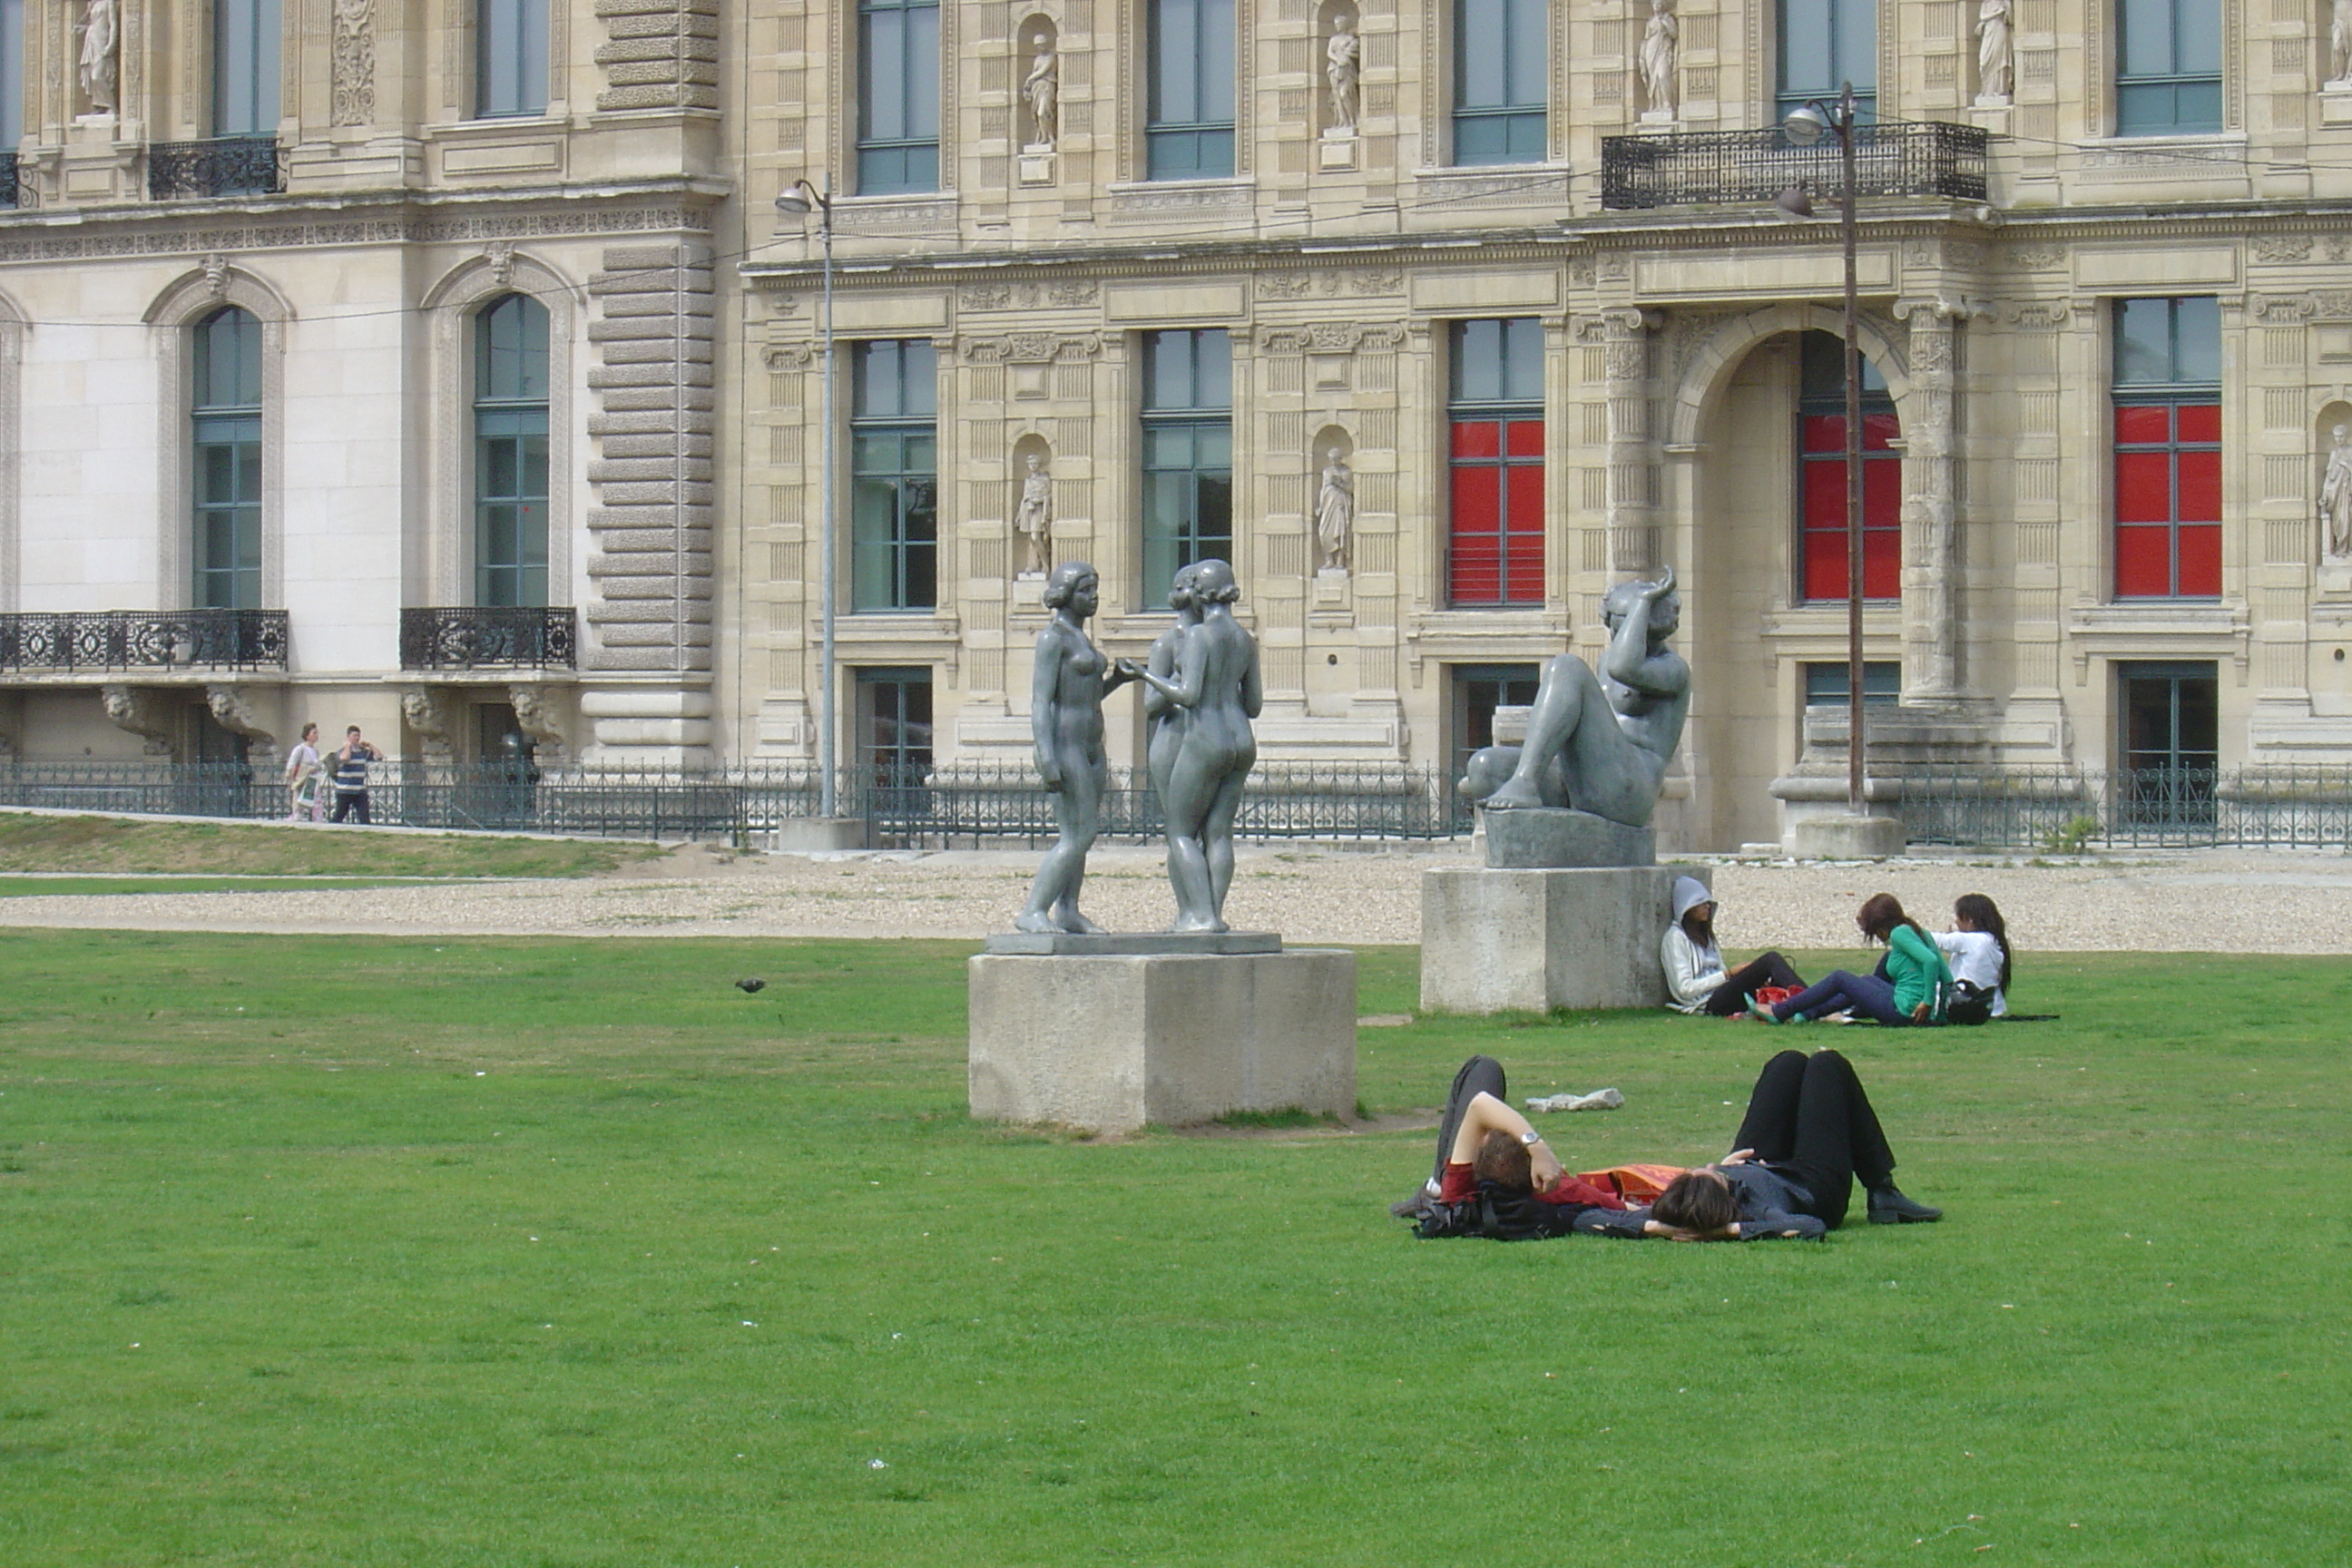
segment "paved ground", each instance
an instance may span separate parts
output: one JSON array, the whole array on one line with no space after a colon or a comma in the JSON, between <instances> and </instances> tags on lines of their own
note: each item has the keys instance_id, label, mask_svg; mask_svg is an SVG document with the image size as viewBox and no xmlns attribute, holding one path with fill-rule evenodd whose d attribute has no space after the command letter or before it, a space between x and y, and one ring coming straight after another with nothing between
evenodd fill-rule
<instances>
[{"instance_id":1,"label":"paved ground","mask_svg":"<svg viewBox=\"0 0 2352 1568\"><path fill-rule=\"evenodd\" d=\"M276 932L737 936L976 937L1008 928L1037 859L1034 850L722 858L691 847L635 873L586 880L412 886L349 891L0 899L0 925ZM2036 950L2329 952L2346 951L2352 902L2352 856L2213 853L2138 857L2045 866L1987 858L1919 859L1876 865L1714 864L1719 931L1727 947L1853 948L1853 911L1869 893L1891 889L1926 923L1939 927L1958 893L1987 892L2001 906L2021 955ZM1302 847L1244 847L1226 914L1238 928L1279 930L1292 942L1411 943L1419 941L1419 877L1427 867L1473 864L1466 846L1366 852ZM1096 853L1085 900L1091 917L1110 929L1159 930L1173 912L1157 853L1115 847Z\"/></svg>"}]
</instances>

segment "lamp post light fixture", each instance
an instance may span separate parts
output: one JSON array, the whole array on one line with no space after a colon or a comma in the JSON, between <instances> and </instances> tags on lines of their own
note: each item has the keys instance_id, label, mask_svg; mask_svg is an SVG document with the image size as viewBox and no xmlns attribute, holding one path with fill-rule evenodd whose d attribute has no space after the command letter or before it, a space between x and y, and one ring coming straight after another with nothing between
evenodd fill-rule
<instances>
[{"instance_id":1,"label":"lamp post light fixture","mask_svg":"<svg viewBox=\"0 0 2352 1568\"><path fill-rule=\"evenodd\" d=\"M823 258L823 333L824 363L822 402L823 433L820 485L820 622L818 750L820 817L828 820L837 817L836 770L835 579L836 359L833 295L833 210L830 195L802 177L774 200L780 215L804 218L813 213L818 216Z\"/></svg>"},{"instance_id":2,"label":"lamp post light fixture","mask_svg":"<svg viewBox=\"0 0 2352 1568\"><path fill-rule=\"evenodd\" d=\"M1841 147L1842 173L1840 207L1843 267L1843 318L1848 595L1848 809L1854 817L1867 815L1864 795L1864 694L1863 609L1864 562L1863 447L1861 418L1861 356L1858 345L1856 97L1849 81L1834 102L1815 100L1787 114L1781 129L1790 143L1801 148L1817 145L1825 135L1835 135ZM1811 218L1813 208L1803 182L1784 190L1774 205L1791 218Z\"/></svg>"}]
</instances>

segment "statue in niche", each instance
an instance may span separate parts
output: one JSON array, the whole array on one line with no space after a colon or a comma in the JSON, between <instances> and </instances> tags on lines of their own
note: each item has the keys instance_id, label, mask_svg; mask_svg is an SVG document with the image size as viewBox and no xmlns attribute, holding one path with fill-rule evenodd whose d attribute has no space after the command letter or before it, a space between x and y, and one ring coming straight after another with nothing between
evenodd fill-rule
<instances>
[{"instance_id":1,"label":"statue in niche","mask_svg":"<svg viewBox=\"0 0 2352 1568\"><path fill-rule=\"evenodd\" d=\"M2334 0L2331 12L2330 37L2330 70L2327 86L2352 86L2352 0Z\"/></svg>"},{"instance_id":2,"label":"statue in niche","mask_svg":"<svg viewBox=\"0 0 2352 1568\"><path fill-rule=\"evenodd\" d=\"M1058 132L1058 64L1054 44L1049 36L1040 31L1033 39L1035 53L1021 90L1029 107L1032 121L1032 135L1028 146L1050 151L1056 143Z\"/></svg>"},{"instance_id":3,"label":"statue in niche","mask_svg":"<svg viewBox=\"0 0 2352 1568\"><path fill-rule=\"evenodd\" d=\"M116 0L85 0L82 22L79 29L82 35L79 61L79 79L93 113L113 113L117 107L117 49L119 32Z\"/></svg>"},{"instance_id":4,"label":"statue in niche","mask_svg":"<svg viewBox=\"0 0 2352 1568\"><path fill-rule=\"evenodd\" d=\"M1233 835L1244 784L1257 754L1251 722L1262 710L1262 689L1257 645L1231 612L1239 593L1230 563L1213 559L1198 562L1190 570L1200 622L1182 628L1175 645L1173 676L1163 678L1129 660L1122 667L1183 711L1161 798L1168 837L1168 867L1178 911L1171 931L1226 931L1221 911L1234 871Z\"/></svg>"},{"instance_id":5,"label":"statue in niche","mask_svg":"<svg viewBox=\"0 0 2352 1568\"><path fill-rule=\"evenodd\" d=\"M1564 806L1631 827L1647 827L1689 710L1690 673L1686 661L1664 645L1679 626L1680 603L1670 567L1659 581L1620 584L1603 597L1603 618L1610 633L1599 676L1570 650L1552 659L1542 675L1524 747L1489 746L1471 757L1461 788L1489 809Z\"/></svg>"},{"instance_id":6,"label":"statue in niche","mask_svg":"<svg viewBox=\"0 0 2352 1568\"><path fill-rule=\"evenodd\" d=\"M2332 448L2328 451L2317 502L2324 560L2331 563L2352 563L2352 428L2339 422L2332 429Z\"/></svg>"},{"instance_id":7,"label":"statue in niche","mask_svg":"<svg viewBox=\"0 0 2352 1568\"><path fill-rule=\"evenodd\" d=\"M1055 518L1052 478L1040 453L1032 452L1026 456L1027 472L1013 525L1023 542L1023 562L1018 569L1021 575L1045 575L1050 565L1052 525Z\"/></svg>"},{"instance_id":8,"label":"statue in niche","mask_svg":"<svg viewBox=\"0 0 2352 1568\"><path fill-rule=\"evenodd\" d=\"M1671 117L1678 105L1677 73L1679 45L1679 27L1669 0L1651 0L1651 12L1639 47L1638 57L1649 110Z\"/></svg>"},{"instance_id":9,"label":"statue in niche","mask_svg":"<svg viewBox=\"0 0 2352 1568\"><path fill-rule=\"evenodd\" d=\"M1321 568L1345 571L1348 567L1355 502L1354 477L1339 447L1328 447L1316 506L1315 528Z\"/></svg>"},{"instance_id":10,"label":"statue in niche","mask_svg":"<svg viewBox=\"0 0 2352 1568\"><path fill-rule=\"evenodd\" d=\"M1362 41L1353 30L1353 20L1348 13L1342 11L1332 17L1332 33L1327 44L1326 73L1328 89L1329 129L1352 133L1357 126Z\"/></svg>"},{"instance_id":11,"label":"statue in niche","mask_svg":"<svg viewBox=\"0 0 2352 1568\"><path fill-rule=\"evenodd\" d=\"M1979 39L1978 56L1979 71L1978 98L1981 100L2007 100L2011 95L2012 73L2011 0L1980 0L1977 29Z\"/></svg>"},{"instance_id":12,"label":"statue in niche","mask_svg":"<svg viewBox=\"0 0 2352 1568\"><path fill-rule=\"evenodd\" d=\"M1101 704L1109 692L1137 677L1128 660L1112 667L1087 636L1086 625L1098 606L1099 576L1089 563L1076 562L1063 563L1049 576L1042 599L1054 615L1036 639L1032 697L1033 744L1043 784L1052 797L1058 838L1039 867L1028 901L1013 923L1020 931L1100 934L1102 929L1081 914L1077 903L1087 854L1098 832L1101 803L1109 786Z\"/></svg>"}]
</instances>

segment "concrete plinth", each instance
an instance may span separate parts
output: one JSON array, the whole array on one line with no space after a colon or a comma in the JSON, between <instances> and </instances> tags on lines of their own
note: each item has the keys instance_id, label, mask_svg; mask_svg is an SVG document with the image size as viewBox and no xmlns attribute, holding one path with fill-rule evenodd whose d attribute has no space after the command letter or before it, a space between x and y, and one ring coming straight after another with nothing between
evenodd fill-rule
<instances>
[{"instance_id":1,"label":"concrete plinth","mask_svg":"<svg viewBox=\"0 0 2352 1568\"><path fill-rule=\"evenodd\" d=\"M866 848L867 822L864 817L812 817L783 819L772 832L771 848L779 853L820 853L850 851Z\"/></svg>"},{"instance_id":2,"label":"concrete plinth","mask_svg":"<svg viewBox=\"0 0 2352 1568\"><path fill-rule=\"evenodd\" d=\"M1788 840L1790 853L1798 859L1882 859L1902 855L1908 840L1901 820L1885 816L1836 814L1806 816L1791 822Z\"/></svg>"},{"instance_id":3,"label":"concrete plinth","mask_svg":"<svg viewBox=\"0 0 2352 1568\"><path fill-rule=\"evenodd\" d=\"M1671 888L1677 875L1690 875L1711 886L1711 873L1699 866L1600 868L1440 868L1423 873L1422 906L1422 1006L1425 1011L1466 1013L1657 1006L1667 1000L1659 946L1671 918Z\"/></svg>"},{"instance_id":4,"label":"concrete plinth","mask_svg":"<svg viewBox=\"0 0 2352 1568\"><path fill-rule=\"evenodd\" d=\"M1540 868L1649 867L1655 862L1655 834L1650 827L1631 827L1582 811L1548 807L1516 807L1484 811L1486 864L1490 868Z\"/></svg>"},{"instance_id":5,"label":"concrete plinth","mask_svg":"<svg viewBox=\"0 0 2352 1568\"><path fill-rule=\"evenodd\" d=\"M1356 959L1346 950L1302 949L1276 953L1077 956L977 955L969 960L969 1096L971 1114L979 1120L1054 1123L1108 1133L1202 1122L1234 1111L1298 1110L1350 1116L1356 1106Z\"/></svg>"}]
</instances>

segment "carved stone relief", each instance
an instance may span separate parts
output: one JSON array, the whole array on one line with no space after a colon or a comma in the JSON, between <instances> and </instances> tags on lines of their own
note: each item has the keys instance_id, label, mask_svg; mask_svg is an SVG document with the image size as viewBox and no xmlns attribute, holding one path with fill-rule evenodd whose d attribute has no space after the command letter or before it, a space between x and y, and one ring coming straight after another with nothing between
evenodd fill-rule
<instances>
[{"instance_id":1,"label":"carved stone relief","mask_svg":"<svg viewBox=\"0 0 2352 1568\"><path fill-rule=\"evenodd\" d=\"M373 122L375 63L373 32L373 0L332 0L331 53L332 123L341 126L364 126Z\"/></svg>"},{"instance_id":2,"label":"carved stone relief","mask_svg":"<svg viewBox=\"0 0 2352 1568\"><path fill-rule=\"evenodd\" d=\"M109 720L120 728L143 738L146 755L170 758L174 753L180 731L178 710L163 692L153 689L110 683L101 687L101 701Z\"/></svg>"}]
</instances>

